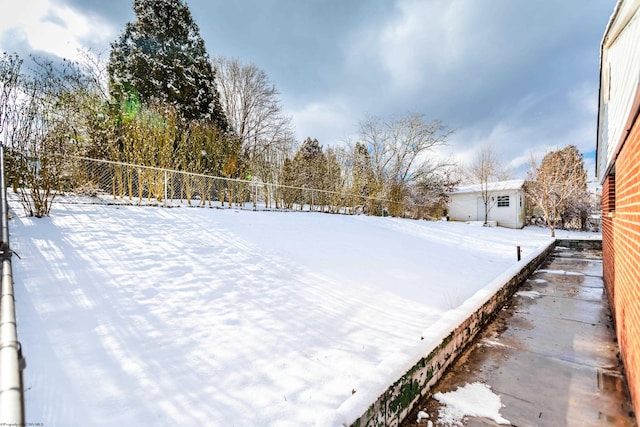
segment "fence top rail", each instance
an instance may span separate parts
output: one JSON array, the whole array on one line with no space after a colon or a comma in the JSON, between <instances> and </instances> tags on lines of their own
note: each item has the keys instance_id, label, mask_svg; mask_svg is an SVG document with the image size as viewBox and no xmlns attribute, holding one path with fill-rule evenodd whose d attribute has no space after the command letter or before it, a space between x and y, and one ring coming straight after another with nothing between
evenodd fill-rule
<instances>
[{"instance_id":1,"label":"fence top rail","mask_svg":"<svg viewBox=\"0 0 640 427\"><path fill-rule=\"evenodd\" d=\"M1 232L2 246L9 248L9 239L8 214L8 210L6 190L5 180L4 173L4 147L0 146L0 190L1 204L0 208L1 222L0 222L2 230Z\"/></svg>"},{"instance_id":2,"label":"fence top rail","mask_svg":"<svg viewBox=\"0 0 640 427\"><path fill-rule=\"evenodd\" d=\"M112 165L121 167L150 170L158 172L176 174L186 175L191 177L213 179L242 184L272 186L282 189L286 189L306 191L310 191L314 193L320 193L340 196L341 197L359 199L390 204L399 203L391 199L360 195L352 193L339 191L289 185L242 179L238 178L222 177L186 171L129 163L104 159L97 159L83 156L71 155L65 155L58 153L53 153L52 156L59 156L71 159ZM407 203L407 207L414 208L428 208L430 205L414 203Z\"/></svg>"},{"instance_id":3,"label":"fence top rail","mask_svg":"<svg viewBox=\"0 0 640 427\"><path fill-rule=\"evenodd\" d=\"M12 252L9 245L8 211L7 192L4 173L4 147L0 145L0 214L2 218L2 242L0 246L2 263L2 271L1 290L3 302L0 306L0 317L3 322L3 326L0 330L0 350L2 354L0 361L0 375L3 379L0 391L0 406L2 410L0 417L3 425L24 425L24 394L21 371L23 366L21 345L18 339L15 305L15 301L11 260Z\"/></svg>"},{"instance_id":4,"label":"fence top rail","mask_svg":"<svg viewBox=\"0 0 640 427\"><path fill-rule=\"evenodd\" d=\"M348 197L387 203L396 203L396 201L384 198L360 195L352 193L306 187L295 186L257 181L236 178L222 177L191 172L150 166L133 164L117 161L102 159L97 159L80 156L67 156L71 159L101 163L124 167L150 170L169 173L186 175L192 177L213 179L252 185L257 185L274 186L278 188L295 190L310 191L317 193L321 193L335 195L342 197ZM427 208L428 205L412 203L409 206L414 207Z\"/></svg>"}]
</instances>

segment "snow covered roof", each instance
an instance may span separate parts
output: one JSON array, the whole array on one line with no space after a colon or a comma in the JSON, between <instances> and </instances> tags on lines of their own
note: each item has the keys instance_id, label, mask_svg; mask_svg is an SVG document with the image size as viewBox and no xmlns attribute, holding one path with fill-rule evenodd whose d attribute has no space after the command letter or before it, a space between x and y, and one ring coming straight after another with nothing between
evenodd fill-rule
<instances>
[{"instance_id":1,"label":"snow covered roof","mask_svg":"<svg viewBox=\"0 0 640 427\"><path fill-rule=\"evenodd\" d=\"M487 190L491 192L500 191L518 190L523 188L525 180L523 179L516 179L514 180L492 182L487 183ZM449 193L452 194L456 194L473 193L480 192L482 188L480 183L471 185L461 186Z\"/></svg>"}]
</instances>

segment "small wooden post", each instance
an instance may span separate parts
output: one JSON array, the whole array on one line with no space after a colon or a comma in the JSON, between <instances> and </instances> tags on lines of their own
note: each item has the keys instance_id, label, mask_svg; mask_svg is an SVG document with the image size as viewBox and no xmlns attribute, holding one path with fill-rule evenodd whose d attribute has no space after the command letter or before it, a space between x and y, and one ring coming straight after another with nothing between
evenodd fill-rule
<instances>
[{"instance_id":1,"label":"small wooden post","mask_svg":"<svg viewBox=\"0 0 640 427\"><path fill-rule=\"evenodd\" d=\"M521 247L519 246L517 246L517 260L520 261L521 259Z\"/></svg>"}]
</instances>

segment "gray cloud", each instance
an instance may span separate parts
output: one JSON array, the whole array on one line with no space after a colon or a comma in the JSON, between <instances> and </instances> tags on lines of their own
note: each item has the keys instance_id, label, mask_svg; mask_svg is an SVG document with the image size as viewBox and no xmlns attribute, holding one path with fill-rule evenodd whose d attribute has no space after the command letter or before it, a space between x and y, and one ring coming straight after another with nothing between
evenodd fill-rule
<instances>
[{"instance_id":1,"label":"gray cloud","mask_svg":"<svg viewBox=\"0 0 640 427\"><path fill-rule=\"evenodd\" d=\"M465 160L483 143L494 144L506 163L520 170L529 153L542 153L551 147L575 144L585 153L595 149L595 129L600 41L616 0L541 0L534 2L506 0L374 0L370 1L348 0L333 2L285 0L248 0L231 2L220 0L187 0L210 54L237 57L246 62L253 62L265 71L281 91L284 107L293 115L300 139L310 136L318 138L322 144L333 144L354 135L359 120L370 114L384 116L418 111L429 118L439 118L455 131L449 150ZM94 20L108 23L114 30L108 34L84 34L80 42L106 50L128 21L133 19L132 0L51 0L54 6L68 6ZM0 37L5 49L9 39L18 50L27 45L19 38Z\"/></svg>"},{"instance_id":2,"label":"gray cloud","mask_svg":"<svg viewBox=\"0 0 640 427\"><path fill-rule=\"evenodd\" d=\"M132 8L133 0L51 0L52 6L67 6L87 16L106 20L119 27L125 22L134 18L134 14Z\"/></svg>"}]
</instances>

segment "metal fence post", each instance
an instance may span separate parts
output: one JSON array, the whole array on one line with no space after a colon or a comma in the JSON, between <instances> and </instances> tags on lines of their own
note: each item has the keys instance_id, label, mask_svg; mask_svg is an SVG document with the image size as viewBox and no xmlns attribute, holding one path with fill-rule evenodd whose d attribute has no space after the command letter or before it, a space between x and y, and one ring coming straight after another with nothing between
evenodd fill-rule
<instances>
[{"instance_id":1,"label":"metal fence post","mask_svg":"<svg viewBox=\"0 0 640 427\"><path fill-rule=\"evenodd\" d=\"M2 240L0 247L2 258L2 271L0 305L0 425L24 426L24 401L22 379L22 370L24 363L20 342L18 342L15 309L15 303L11 262L12 253L9 243L8 218L8 209L4 167L4 147L0 144L0 211L2 231Z\"/></svg>"},{"instance_id":2,"label":"metal fence post","mask_svg":"<svg viewBox=\"0 0 640 427\"><path fill-rule=\"evenodd\" d=\"M167 200L168 194L167 187L168 189L167 175L167 171L165 168L164 173L164 206L166 209L167 205Z\"/></svg>"},{"instance_id":3,"label":"metal fence post","mask_svg":"<svg viewBox=\"0 0 640 427\"><path fill-rule=\"evenodd\" d=\"M254 179L253 183L254 189L254 199L253 210L255 211L257 210L258 194L258 186L256 181Z\"/></svg>"}]
</instances>

